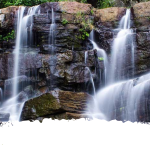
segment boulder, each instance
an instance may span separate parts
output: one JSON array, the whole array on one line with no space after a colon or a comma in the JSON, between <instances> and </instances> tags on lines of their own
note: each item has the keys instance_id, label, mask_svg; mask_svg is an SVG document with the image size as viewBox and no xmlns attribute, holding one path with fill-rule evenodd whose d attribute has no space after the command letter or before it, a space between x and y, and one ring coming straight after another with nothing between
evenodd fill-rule
<instances>
[{"instance_id":1,"label":"boulder","mask_svg":"<svg viewBox=\"0 0 150 150\"><path fill-rule=\"evenodd\" d=\"M108 22L119 21L125 13L126 12L126 8L122 7L110 7L112 8L99 9L95 9L94 14L95 20L97 21L104 22Z\"/></svg>"},{"instance_id":2,"label":"boulder","mask_svg":"<svg viewBox=\"0 0 150 150\"><path fill-rule=\"evenodd\" d=\"M141 3L135 4L133 8L134 10L134 14L136 18L149 17L150 15L150 2L143 2Z\"/></svg>"},{"instance_id":3,"label":"boulder","mask_svg":"<svg viewBox=\"0 0 150 150\"><path fill-rule=\"evenodd\" d=\"M88 101L92 101L94 99L89 94L81 92L82 93L77 93L68 91L64 91L57 90L53 91L49 92L51 93L46 93L38 97L28 100L24 105L21 116L21 120L34 119L38 118L39 117L45 117L47 116L61 114L67 112L78 114L82 114L87 109L87 105L86 105ZM79 116L81 115L75 115L77 119Z\"/></svg>"},{"instance_id":4,"label":"boulder","mask_svg":"<svg viewBox=\"0 0 150 150\"><path fill-rule=\"evenodd\" d=\"M135 27L136 27L143 30L149 29L150 17L150 2L144 2L136 4L135 4L133 8L134 12L134 17L135 15L134 22Z\"/></svg>"},{"instance_id":5,"label":"boulder","mask_svg":"<svg viewBox=\"0 0 150 150\"><path fill-rule=\"evenodd\" d=\"M45 93L47 94L44 94L38 97L31 99L26 102L25 102L22 112L21 116L21 120L34 119L41 116L45 116L51 114L57 113L62 111L61 108L60 104L59 103L56 98L49 93Z\"/></svg>"},{"instance_id":6,"label":"boulder","mask_svg":"<svg viewBox=\"0 0 150 150\"><path fill-rule=\"evenodd\" d=\"M59 2L59 5L62 11L70 14L78 14L76 13L90 14L91 12L92 5L91 4L87 4L76 2Z\"/></svg>"}]
</instances>

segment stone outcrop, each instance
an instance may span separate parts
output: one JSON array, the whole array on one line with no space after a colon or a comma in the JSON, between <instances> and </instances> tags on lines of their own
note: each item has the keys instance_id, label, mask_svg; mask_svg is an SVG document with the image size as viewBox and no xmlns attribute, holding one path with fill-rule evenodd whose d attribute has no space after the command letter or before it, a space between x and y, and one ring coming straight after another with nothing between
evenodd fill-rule
<instances>
[{"instance_id":1,"label":"stone outcrop","mask_svg":"<svg viewBox=\"0 0 150 150\"><path fill-rule=\"evenodd\" d=\"M125 13L126 12L126 8L122 7L111 7L113 8L100 9L96 9L94 13L95 19L97 21L99 21L103 23L110 22L112 22L119 21Z\"/></svg>"},{"instance_id":2,"label":"stone outcrop","mask_svg":"<svg viewBox=\"0 0 150 150\"><path fill-rule=\"evenodd\" d=\"M98 62L97 50L92 50L92 45L88 39L88 37L92 29L94 29L96 43L107 52L107 53L110 58L112 47L112 43L117 33L114 29L118 27L120 20L127 10L123 7L115 7L103 9L99 9L93 8L91 4L86 4L75 2L48 2L40 5L40 14L33 15L33 26L32 30L33 34L33 44L22 48L19 56L20 60L19 75L18 81L21 87L19 97L20 102L27 94L30 100L25 103L22 115L22 120L31 119L36 119L40 117L51 116L51 118L76 118L85 117L83 114L85 109L88 96L84 93L73 93L76 92L85 92L92 93L91 77L89 72L86 67L89 67L97 89L98 89L100 84L99 73L104 71L103 62L104 61ZM15 46L15 38L6 38L16 27L16 22L18 6L11 6L11 7L0 9L0 88L8 90L4 92L5 97L10 97L12 94L11 86L12 86L14 62L14 57L13 53ZM150 47L149 27L150 21L150 2L136 4L131 10L132 12L131 20L132 18L132 27L134 29L134 42L136 46L135 57L135 65L134 78L150 71L150 61L149 63L150 53L149 51ZM52 8L54 9L55 15L55 21L56 25L55 38L54 53L52 52L52 48L49 44L49 32L52 21ZM123 69L128 78L133 77L131 62L127 59L126 65ZM57 88L61 90L56 92L49 92ZM85 64L85 52L87 52L87 59ZM126 57L130 59L131 55L129 52ZM33 99L30 97L42 95L41 96Z\"/></svg>"},{"instance_id":3,"label":"stone outcrop","mask_svg":"<svg viewBox=\"0 0 150 150\"><path fill-rule=\"evenodd\" d=\"M150 11L149 10L150 6L150 2L142 2L144 3L139 3L135 5L134 4L133 11L134 9L134 13L135 19L134 17L135 22L133 23L135 23L135 27L139 29L140 30L144 30L142 31L147 30L148 32L149 28L150 18L149 19L150 15Z\"/></svg>"},{"instance_id":4,"label":"stone outcrop","mask_svg":"<svg viewBox=\"0 0 150 150\"><path fill-rule=\"evenodd\" d=\"M92 29L94 19L91 13L92 6L90 4L86 4L75 2L59 2L51 3L47 2L47 3L39 5L41 12L38 16L37 14L33 16L33 36L34 38L32 46L22 48L19 56L20 62L19 75L27 77L28 81L26 82L27 86L31 84L36 84L36 89L33 90L38 90L43 87L47 87L51 86L52 89L59 88L63 90L80 91L85 91L87 90L84 86L86 82L90 82L90 77L89 73L85 68L85 51L92 49L90 42L85 34L89 34ZM13 51L15 46L15 37L14 39L0 40L0 72L1 84L4 89L5 81L10 79L13 77L14 59ZM12 30L16 28L16 23L18 6L13 6L6 8L0 10L0 15L5 16L3 21L1 18L0 34L4 37L8 35ZM52 54L50 46L48 44L48 39L51 22L51 10L53 7L55 14L56 29L55 36L55 46L54 48L55 54ZM94 60L95 56L93 54L93 62L91 62L90 67L92 67L95 65ZM7 19L7 15L11 14L10 19ZM9 21L9 23L6 22ZM66 21L66 23L63 22Z\"/></svg>"},{"instance_id":5,"label":"stone outcrop","mask_svg":"<svg viewBox=\"0 0 150 150\"><path fill-rule=\"evenodd\" d=\"M62 11L67 13L72 14L82 13L88 15L91 13L91 8L92 8L91 4L87 4L75 2L67 2L69 3L64 2L60 2L59 4Z\"/></svg>"},{"instance_id":6,"label":"stone outcrop","mask_svg":"<svg viewBox=\"0 0 150 150\"><path fill-rule=\"evenodd\" d=\"M76 119L84 116L85 115L82 115L85 111L87 107L87 102L93 101L93 100L92 96L91 96L86 93L78 93L66 91L61 91L57 90L55 91L51 91L50 93L46 93L40 96L27 101L28 102L25 102L23 110L21 116L21 120L33 119L37 119L39 117L46 117L57 118L57 117L62 119L71 118L71 117Z\"/></svg>"},{"instance_id":7,"label":"stone outcrop","mask_svg":"<svg viewBox=\"0 0 150 150\"><path fill-rule=\"evenodd\" d=\"M18 6L11 6L6 8L0 9L0 30L1 28L4 29L8 29L13 27L15 22L14 21L14 20L16 13L17 9L18 11Z\"/></svg>"},{"instance_id":8,"label":"stone outcrop","mask_svg":"<svg viewBox=\"0 0 150 150\"><path fill-rule=\"evenodd\" d=\"M133 36L134 38L134 42L136 46L135 57L135 67L134 76L139 76L146 73L150 71L149 67L150 65L149 61L148 60L150 56L149 49L150 48L149 41L149 25L150 21L149 20L150 14L149 12L150 2L142 2L144 3L139 3L135 4L133 8L131 8L132 16L131 14L132 23L132 27L134 32ZM107 54L111 54L111 49L113 40L117 33L113 30L119 26L119 22L121 17L125 14L126 9L122 7L112 7L114 8L109 8L97 10L95 8L94 15L95 13L96 25L95 38L100 47L106 50ZM121 69L125 70L127 76L130 77L132 73L131 72L131 68L132 68L130 60L130 53L127 57L129 60L127 60L126 67L125 67Z\"/></svg>"},{"instance_id":9,"label":"stone outcrop","mask_svg":"<svg viewBox=\"0 0 150 150\"><path fill-rule=\"evenodd\" d=\"M133 23L133 27L136 28L136 41L137 45L136 56L136 68L135 75L140 76L138 75L142 74L146 73L150 71L150 64L148 60L150 58L150 54L149 51L150 47L149 29L150 19L149 21L150 13L149 9L150 7L150 2L142 2L144 3L139 3L135 5L134 4L133 10L134 14Z\"/></svg>"}]
</instances>

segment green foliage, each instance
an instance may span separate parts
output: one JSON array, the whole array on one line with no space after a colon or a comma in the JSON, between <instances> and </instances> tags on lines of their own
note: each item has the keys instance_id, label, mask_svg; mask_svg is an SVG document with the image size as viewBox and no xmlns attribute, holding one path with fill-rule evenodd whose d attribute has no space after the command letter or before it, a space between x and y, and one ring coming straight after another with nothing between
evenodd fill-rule
<instances>
[{"instance_id":1,"label":"green foliage","mask_svg":"<svg viewBox=\"0 0 150 150\"><path fill-rule=\"evenodd\" d=\"M75 0L0 0L0 8L2 8L14 5L17 6L21 5L28 6L32 6L41 4L47 2L53 2L68 1L77 1ZM87 3L87 0L80 0L81 3Z\"/></svg>"},{"instance_id":2,"label":"green foliage","mask_svg":"<svg viewBox=\"0 0 150 150\"><path fill-rule=\"evenodd\" d=\"M28 6L32 6L47 2L57 2L60 0L0 0L0 8L8 7L9 6L13 5L17 6L21 5Z\"/></svg>"},{"instance_id":3,"label":"green foliage","mask_svg":"<svg viewBox=\"0 0 150 150\"><path fill-rule=\"evenodd\" d=\"M123 107L121 107L120 110L121 111L125 108Z\"/></svg>"},{"instance_id":4,"label":"green foliage","mask_svg":"<svg viewBox=\"0 0 150 150\"><path fill-rule=\"evenodd\" d=\"M87 3L87 0L81 0L81 3Z\"/></svg>"},{"instance_id":5,"label":"green foliage","mask_svg":"<svg viewBox=\"0 0 150 150\"><path fill-rule=\"evenodd\" d=\"M19 6L19 5L30 6L38 5L46 2L53 2L68 1L77 1L83 3L87 3L87 0L0 0L0 8L2 8L7 7L12 5ZM112 0L98 0L97 7L99 8L103 8L112 7L114 5L114 1Z\"/></svg>"},{"instance_id":6,"label":"green foliage","mask_svg":"<svg viewBox=\"0 0 150 150\"><path fill-rule=\"evenodd\" d=\"M112 0L98 0L97 7L102 9L103 8L113 7L114 5L114 1Z\"/></svg>"},{"instance_id":7,"label":"green foliage","mask_svg":"<svg viewBox=\"0 0 150 150\"><path fill-rule=\"evenodd\" d=\"M81 34L79 37L79 39L85 40L87 36L88 37L89 37L89 33L83 28L79 29L79 30Z\"/></svg>"},{"instance_id":8,"label":"green foliage","mask_svg":"<svg viewBox=\"0 0 150 150\"><path fill-rule=\"evenodd\" d=\"M62 21L63 26L64 24L65 26L68 22L68 20L64 19Z\"/></svg>"},{"instance_id":9,"label":"green foliage","mask_svg":"<svg viewBox=\"0 0 150 150\"><path fill-rule=\"evenodd\" d=\"M15 31L13 29L12 31L7 34L7 35L3 37L4 36L0 35L0 40L4 41L8 41L8 40L16 38L15 37Z\"/></svg>"},{"instance_id":10,"label":"green foliage","mask_svg":"<svg viewBox=\"0 0 150 150\"><path fill-rule=\"evenodd\" d=\"M91 11L92 16L94 12L92 8Z\"/></svg>"},{"instance_id":11,"label":"green foliage","mask_svg":"<svg viewBox=\"0 0 150 150\"><path fill-rule=\"evenodd\" d=\"M78 40L79 39L85 40L88 36L89 38L89 33L93 28L93 20L86 15L80 12L77 12L76 16L75 14L76 22L76 23L80 24L80 30L79 28L80 36L78 36Z\"/></svg>"},{"instance_id":12,"label":"green foliage","mask_svg":"<svg viewBox=\"0 0 150 150\"><path fill-rule=\"evenodd\" d=\"M101 61L104 61L104 58L103 57L99 57L97 58Z\"/></svg>"}]
</instances>

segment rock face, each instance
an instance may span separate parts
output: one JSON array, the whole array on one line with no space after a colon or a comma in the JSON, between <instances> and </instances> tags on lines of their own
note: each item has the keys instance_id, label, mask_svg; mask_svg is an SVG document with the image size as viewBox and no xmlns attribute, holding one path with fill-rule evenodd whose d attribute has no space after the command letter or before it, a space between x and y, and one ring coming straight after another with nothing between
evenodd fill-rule
<instances>
[{"instance_id":1,"label":"rock face","mask_svg":"<svg viewBox=\"0 0 150 150\"><path fill-rule=\"evenodd\" d=\"M40 14L35 14L33 17L33 27L32 25L33 40L32 44L21 48L19 56L19 75L18 80L20 88L19 89L19 96L20 102L27 94L30 100L25 103L22 114L22 120L30 119L34 119L39 117L43 117L51 115L52 118L72 118L70 117L79 118L85 110L88 97L86 93L75 93L78 92L87 92L92 94L91 75L93 78L97 90L102 85L99 72L104 72L104 61L98 61L97 50L92 50L92 45L88 39L91 30L94 29L94 36L96 42L101 48L105 50L109 58L111 54L113 41L117 34L115 30L118 26L120 20L127 10L123 7L115 7L103 9L99 9L93 8L91 4L86 4L75 2L48 2L40 5ZM4 96L7 100L12 94L11 86L12 87L14 63L14 56L13 52L15 47L15 35L17 14L18 6L11 6L11 7L0 9L0 87L4 92ZM137 77L149 71L150 69L150 64L149 60L150 56L150 37L149 33L150 13L149 9L150 7L150 2L136 4L131 10L132 14L131 18L132 22L132 28L136 29L134 33L134 42L136 46L135 57L135 70L133 75L131 71L132 69L131 62L127 60L126 65L122 70L126 73L125 78ZM53 50L49 43L50 28L52 21L52 7L54 11L56 28ZM41 95L42 96L32 99L30 98ZM60 89L60 91L52 92L56 89ZM85 61L85 52L87 54L87 58ZM127 58L131 58L129 52ZM89 67L91 73L90 73L86 67ZM25 13L27 13L28 8L27 6ZM4 102L5 98L1 101Z\"/></svg>"},{"instance_id":2,"label":"rock face","mask_svg":"<svg viewBox=\"0 0 150 150\"><path fill-rule=\"evenodd\" d=\"M125 13L126 9L122 7L111 7L113 8L99 9L95 10L94 14L95 16L96 21L99 21L103 23L110 22L112 22L119 21Z\"/></svg>"},{"instance_id":3,"label":"rock face","mask_svg":"<svg viewBox=\"0 0 150 150\"><path fill-rule=\"evenodd\" d=\"M136 59L136 75L138 75L146 73L149 71L150 71L149 66L150 68L150 64L148 60L150 56L149 50L150 48L149 39L150 41L149 34L149 25L150 21L149 20L150 14L149 10L150 4L150 2L143 2L145 3L141 3L134 5L133 9L134 11L134 16L135 16L133 21L134 23L134 27L137 28L136 33L137 50L136 53L137 58Z\"/></svg>"},{"instance_id":4,"label":"rock face","mask_svg":"<svg viewBox=\"0 0 150 150\"><path fill-rule=\"evenodd\" d=\"M51 89L58 88L63 90L80 91L87 91L86 87L84 86L86 82L90 82L89 72L86 71L85 67L85 51L93 49L87 37L92 29L94 18L91 13L92 5L75 2L61 2L59 3L55 2L53 3L46 3L39 5L41 13L38 16L37 14L33 16L33 45L29 45L28 49L27 47L22 47L19 58L20 63L19 74L21 76L26 76L28 80L25 85L29 85L32 83L34 90L38 90L42 87L48 87ZM10 80L13 76L14 60L14 56L13 52L15 45L15 38L13 39L9 38L5 40L9 33L10 33L16 28L16 24L17 14L18 7L13 6L6 8L0 10L0 34L2 35L2 39L0 39L0 79L4 82L2 82L2 88L4 89L6 80ZM55 41L54 54L51 53L51 49L49 45L49 32L52 21L52 8L54 9L56 26L55 37ZM95 66L94 62L91 62L91 67ZM10 19L8 19L7 15L11 15ZM93 55L94 59L96 57ZM36 88L34 85L36 84ZM86 77L83 76L86 75Z\"/></svg>"},{"instance_id":5,"label":"rock face","mask_svg":"<svg viewBox=\"0 0 150 150\"><path fill-rule=\"evenodd\" d=\"M148 60L150 56L149 53L149 47L150 49L149 40L149 19L150 15L149 10L150 2L144 2L142 3L135 4L133 8L131 8L132 15L131 16L132 23L132 27L134 31L134 36L133 34L134 40L134 44L136 45L135 58L135 67L134 76L139 76L150 71L149 67L150 65ZM95 39L97 39L97 43L101 46L100 47L106 50L108 54L111 54L111 49L113 40L116 35L116 32L112 29L116 29L119 25L120 18L125 14L126 9L122 7L112 7L114 8L109 8L97 10L95 10L95 18L97 23L96 24ZM127 76L125 77L130 77L132 73L131 72L131 65L129 59L126 64L126 67L122 69L125 71ZM130 54L128 54L127 58L130 58Z\"/></svg>"},{"instance_id":6,"label":"rock face","mask_svg":"<svg viewBox=\"0 0 150 150\"><path fill-rule=\"evenodd\" d=\"M69 3L64 2L60 2L59 4L61 8L61 10L67 13L72 14L76 14L80 12L81 13L88 15L91 13L91 6L92 8L91 4L86 4L75 2L67 2Z\"/></svg>"},{"instance_id":7,"label":"rock face","mask_svg":"<svg viewBox=\"0 0 150 150\"><path fill-rule=\"evenodd\" d=\"M39 117L46 117L57 118L66 119L67 115L69 119L69 117L76 118L80 118L85 111L87 107L87 105L86 105L88 101L92 101L93 100L92 96L91 96L86 93L78 93L66 91L62 91L56 90L57 91L52 91L49 93L44 94L36 98L29 100L26 102L25 102L23 110L21 116L21 120L33 119L37 119Z\"/></svg>"}]
</instances>

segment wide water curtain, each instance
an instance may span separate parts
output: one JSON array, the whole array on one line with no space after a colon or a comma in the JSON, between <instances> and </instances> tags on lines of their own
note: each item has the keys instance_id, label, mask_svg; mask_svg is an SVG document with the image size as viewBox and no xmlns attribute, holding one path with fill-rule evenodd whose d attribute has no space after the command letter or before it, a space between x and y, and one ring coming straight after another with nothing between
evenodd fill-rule
<instances>
[{"instance_id":1,"label":"wide water curtain","mask_svg":"<svg viewBox=\"0 0 150 150\"><path fill-rule=\"evenodd\" d=\"M135 97L135 90L137 93L138 88L133 86L133 80L131 80L124 82L116 83L116 81L123 79L123 76L127 73L121 68L125 68L125 64L127 60L127 53L129 53L132 55L133 47L132 49L133 43L132 34L133 32L131 28L131 22L130 17L131 19L131 13L129 9L127 9L126 13L122 18L119 25L118 30L117 28L118 33L115 39L114 40L112 48L112 52L110 60L111 62L109 70L109 86L107 86L103 89L96 93L95 98L93 112L93 116L96 117L105 119L110 120L114 119L125 120L136 121L137 119L136 112L137 114L137 103L138 99L136 98ZM135 58L131 58L130 62L132 65L134 59ZM139 97L142 90L140 90ZM128 45L128 50L127 48Z\"/></svg>"}]
</instances>

